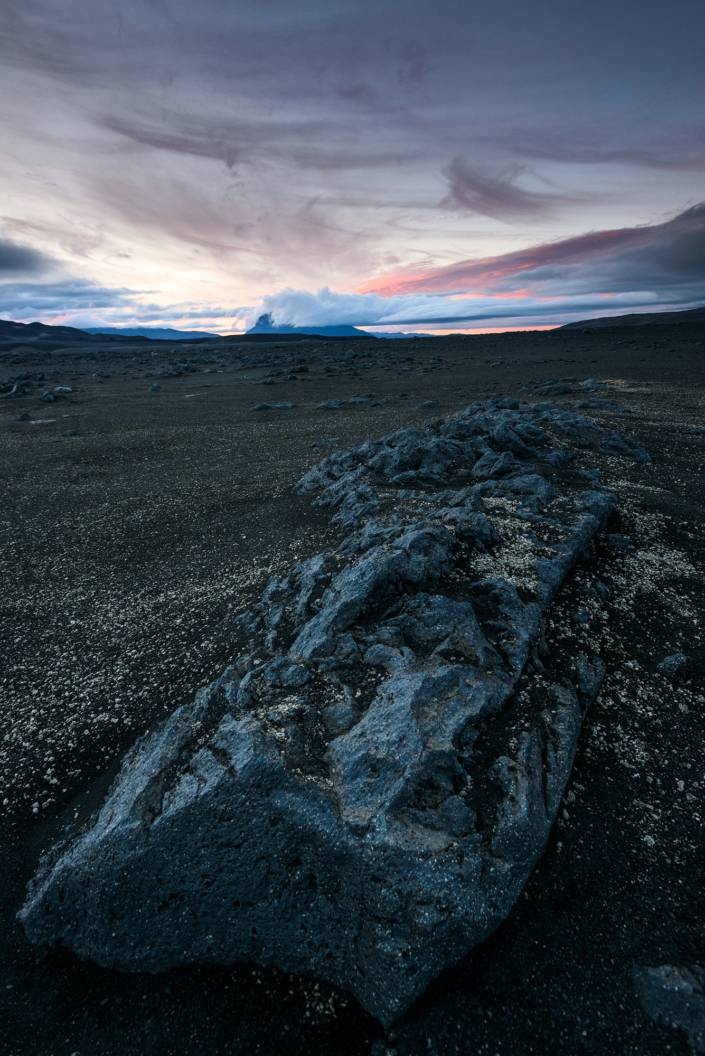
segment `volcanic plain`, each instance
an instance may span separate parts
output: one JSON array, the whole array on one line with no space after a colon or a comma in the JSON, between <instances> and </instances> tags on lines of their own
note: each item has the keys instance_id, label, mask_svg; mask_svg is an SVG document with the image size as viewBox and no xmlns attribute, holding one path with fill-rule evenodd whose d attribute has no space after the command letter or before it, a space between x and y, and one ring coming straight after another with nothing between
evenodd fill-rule
<instances>
[{"instance_id":1,"label":"volcanic plain","mask_svg":"<svg viewBox=\"0 0 705 1056\"><path fill-rule=\"evenodd\" d=\"M633 1055L690 1052L694 1037L646 1014L635 985L635 971L667 965L697 973L703 964L704 661L705 453L705 327L681 324L398 340L228 341L63 348L55 352L19 349L0 355L0 433L2 444L0 648L0 813L3 877L0 928L0 1053L15 1054L322 1054L390 1056L467 1053L616 1053ZM316 981L246 964L191 966L156 975L106 971L63 950L32 947L15 919L42 851L99 808L127 749L233 662L234 617L258 597L268 577L336 542L327 513L291 487L321 457L406 426L450 418L475 400L498 397L571 409L644 445L653 461L638 463L592 450L581 453L581 466L620 498L606 531L574 571L552 605L547 641L559 647L596 573L609 592L584 627L608 668L601 692L585 719L575 766L546 851L510 915L493 935L440 977L387 1032L344 992ZM679 652L690 658L677 679L658 671L660 661Z\"/></svg>"}]
</instances>

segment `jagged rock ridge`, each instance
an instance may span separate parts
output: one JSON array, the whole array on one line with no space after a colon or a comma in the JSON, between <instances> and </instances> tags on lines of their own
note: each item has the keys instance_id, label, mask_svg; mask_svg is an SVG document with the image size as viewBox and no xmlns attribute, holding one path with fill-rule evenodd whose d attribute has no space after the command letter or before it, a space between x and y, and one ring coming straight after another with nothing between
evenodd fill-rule
<instances>
[{"instance_id":1,"label":"jagged rock ridge","mask_svg":"<svg viewBox=\"0 0 705 1056\"><path fill-rule=\"evenodd\" d=\"M249 960L323 978L349 990L386 1025L393 1021L443 968L454 963L505 919L542 852L572 765L583 714L600 688L602 661L580 655L557 683L526 672L530 656L540 670L545 608L614 506L617 497L600 490L579 491L553 476L574 457L561 443L572 428L583 446L615 442L612 453L638 459L649 456L628 439L606 434L578 415L555 417L542 404L521 413L515 400L474 404L459 418L421 430L410 428L325 459L307 473L295 488L331 510L342 541L269 581L260 602L235 621L244 648L231 668L131 750L102 809L85 830L71 835L43 861L20 918L32 942L64 944L101 964L125 970L161 971L185 962Z\"/></svg>"}]
</instances>

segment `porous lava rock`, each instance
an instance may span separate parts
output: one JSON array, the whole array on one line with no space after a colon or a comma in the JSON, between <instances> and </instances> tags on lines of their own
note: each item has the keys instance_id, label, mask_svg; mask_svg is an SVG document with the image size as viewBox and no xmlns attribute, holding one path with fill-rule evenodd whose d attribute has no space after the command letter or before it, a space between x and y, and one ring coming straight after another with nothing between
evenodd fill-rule
<instances>
[{"instance_id":1,"label":"porous lava rock","mask_svg":"<svg viewBox=\"0 0 705 1056\"><path fill-rule=\"evenodd\" d=\"M546 844L572 765L584 713L598 692L605 666L596 658L577 654L552 681L540 661L547 608L570 569L608 519L617 497L602 490L582 491L556 469L570 464L572 454L563 444L571 420L508 401L475 403L457 418L419 430L411 427L321 460L294 489L330 510L341 541L268 582L259 602L235 620L241 651L225 673L130 750L103 807L83 830L68 835L42 862L19 918L33 943L68 945L80 956L120 970L159 972L184 963L247 960L321 978L347 989L386 1026L405 1010L436 975L492 932L509 912ZM601 446L605 438L579 419L579 444Z\"/></svg>"}]
</instances>

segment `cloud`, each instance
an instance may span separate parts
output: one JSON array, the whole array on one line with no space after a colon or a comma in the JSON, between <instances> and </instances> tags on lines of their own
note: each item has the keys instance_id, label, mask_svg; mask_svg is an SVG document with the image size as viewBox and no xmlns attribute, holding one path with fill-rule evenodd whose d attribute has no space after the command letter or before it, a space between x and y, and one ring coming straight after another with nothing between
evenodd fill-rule
<instances>
[{"instance_id":1,"label":"cloud","mask_svg":"<svg viewBox=\"0 0 705 1056\"><path fill-rule=\"evenodd\" d=\"M29 283L7 282L0 283L0 315L17 319L53 316L79 310L112 308L122 305L136 303L139 295L137 291L121 288L106 288L85 279L77 278L53 283Z\"/></svg>"},{"instance_id":2,"label":"cloud","mask_svg":"<svg viewBox=\"0 0 705 1056\"><path fill-rule=\"evenodd\" d=\"M313 120L304 113L288 115L288 121L261 117L257 120L208 119L162 109L158 120L136 116L128 117L109 114L98 118L95 123L138 144L160 151L213 159L222 162L231 171L241 162L250 160L257 155L291 164L302 170L313 169L328 171L376 167L398 162L400 152L381 143L367 145L363 152L355 142L345 143L345 121L338 120L337 136L331 136L331 125L322 117ZM341 99L360 99L365 89L359 86L349 91L341 90L338 94Z\"/></svg>"},{"instance_id":3,"label":"cloud","mask_svg":"<svg viewBox=\"0 0 705 1056\"><path fill-rule=\"evenodd\" d=\"M160 304L146 298L149 291L106 286L78 277L56 282L7 282L0 284L0 314L20 319L57 319L88 325L207 322L209 326L227 330L244 329L254 324L259 315L269 312L275 325L320 326L347 323L360 326L480 324L492 321L505 325L538 325L618 312L691 307L705 303L705 202L661 224L594 232L505 254L418 272L398 272L356 292L340 292L326 286L314 291L289 286L263 297L257 306L246 308L188 300Z\"/></svg>"},{"instance_id":4,"label":"cloud","mask_svg":"<svg viewBox=\"0 0 705 1056\"><path fill-rule=\"evenodd\" d=\"M294 4L212 0L33 0L5 6L0 42L0 91L4 100L2 196L10 233L58 256L82 257L81 268L98 285L148 289L158 283L169 304L191 297L251 304L264 293L288 287L359 289L360 280L387 271L391 261L435 260L449 267L402 272L371 283L367 292L448 294L451 290L519 290L521 270L538 282L542 259L546 291L565 279L567 296L588 278L585 256L571 263L530 250L523 265L507 251L591 229L624 230L700 199L704 164L702 45L705 7L699 0L571 3L515 1L438 4L425 0L302 0ZM685 266L669 264L664 253L630 258L649 288ZM612 282L633 281L613 254ZM595 290L608 280L606 262L593 272Z\"/></svg>"},{"instance_id":5,"label":"cloud","mask_svg":"<svg viewBox=\"0 0 705 1056\"><path fill-rule=\"evenodd\" d=\"M577 165L606 166L613 164L663 170L702 172L705 168L705 125L695 123L680 128L676 122L669 131L664 129L656 141L647 128L632 129L626 140L614 130L545 128L513 129L502 137L505 146L521 157L544 161L554 161Z\"/></svg>"},{"instance_id":6,"label":"cloud","mask_svg":"<svg viewBox=\"0 0 705 1056\"><path fill-rule=\"evenodd\" d=\"M437 323L495 319L540 319L548 321L605 311L605 297L609 298L609 309L616 309L687 307L705 302L705 202L662 224L635 228L597 232L493 258L463 262L449 267L426 271L422 276L398 274L391 280L377 279L377 288L349 294L322 288L315 292L289 288L265 297L259 307L243 314L243 321L251 324L260 312L269 312L275 325L329 325L337 323L364 325Z\"/></svg>"},{"instance_id":7,"label":"cloud","mask_svg":"<svg viewBox=\"0 0 705 1056\"><path fill-rule=\"evenodd\" d=\"M4 238L0 238L0 274L37 273L46 270L52 263L45 255L34 249Z\"/></svg>"},{"instance_id":8,"label":"cloud","mask_svg":"<svg viewBox=\"0 0 705 1056\"><path fill-rule=\"evenodd\" d=\"M64 281L39 283L23 282L0 282L0 317L24 321L38 320L50 323L68 323L75 326L136 325L174 323L183 325L193 321L206 320L221 329L231 330L230 322L251 309L215 304L205 305L191 301L161 304L148 300L145 296L145 292L127 288L107 287L83 278L70 278ZM229 321L223 326L222 320Z\"/></svg>"},{"instance_id":9,"label":"cloud","mask_svg":"<svg viewBox=\"0 0 705 1056\"><path fill-rule=\"evenodd\" d=\"M530 191L518 186L517 181L525 171L522 167L514 166L503 176L495 177L484 175L468 165L462 158L456 157L443 173L448 182L449 194L442 204L447 207L500 219L516 219L526 216L546 215L560 203L566 201L565 197Z\"/></svg>"},{"instance_id":10,"label":"cloud","mask_svg":"<svg viewBox=\"0 0 705 1056\"><path fill-rule=\"evenodd\" d=\"M658 310L676 306L687 307L696 306L690 301L676 302L653 295L639 293L616 295L606 302L602 295L588 293L557 298L483 296L456 298L419 294L408 294L383 298L375 294L343 294L323 288L315 292L289 288L264 298L260 306L239 311L235 325L239 329L252 327L260 315L269 312L273 325L316 326L348 324L364 327L391 325L404 326L460 324L466 327L491 321L505 325L546 325L613 311Z\"/></svg>"},{"instance_id":11,"label":"cloud","mask_svg":"<svg viewBox=\"0 0 705 1056\"><path fill-rule=\"evenodd\" d=\"M114 116L107 116L101 121L104 126L140 144L160 150L211 158L224 162L228 169L232 169L240 157L242 151L235 141L237 137L235 130L201 128L192 132L167 131L142 127Z\"/></svg>"},{"instance_id":12,"label":"cloud","mask_svg":"<svg viewBox=\"0 0 705 1056\"><path fill-rule=\"evenodd\" d=\"M677 298L679 288L687 289L689 297L697 289L705 298L705 203L700 203L662 224L594 232L494 257L461 261L450 266L413 272L399 272L387 278L381 277L366 284L362 289L386 296L405 294L491 293L496 295L532 291L535 295L552 296L567 295L577 290L605 294L634 291L668 292Z\"/></svg>"}]
</instances>

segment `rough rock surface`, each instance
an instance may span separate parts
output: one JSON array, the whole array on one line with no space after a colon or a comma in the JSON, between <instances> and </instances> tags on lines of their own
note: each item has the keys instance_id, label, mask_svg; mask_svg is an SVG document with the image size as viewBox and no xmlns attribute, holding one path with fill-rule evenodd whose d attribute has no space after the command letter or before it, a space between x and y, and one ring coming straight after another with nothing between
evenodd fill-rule
<instances>
[{"instance_id":1,"label":"rough rock surface","mask_svg":"<svg viewBox=\"0 0 705 1056\"><path fill-rule=\"evenodd\" d=\"M598 691L604 668L599 659L577 656L558 684L540 678L544 612L570 569L608 517L617 497L600 490L577 492L552 475L571 461L564 437L632 459L649 456L619 433L607 434L579 416L505 401L476 403L454 421L433 423L425 432L410 428L320 461L296 488L330 510L343 541L268 582L261 601L235 621L244 647L232 668L131 750L102 809L87 828L69 836L43 862L20 918L32 942L64 944L105 966L157 972L186 962L249 960L319 977L350 990L385 1025L394 1020L444 967L454 963L506 918L544 846L571 768L583 715Z\"/></svg>"},{"instance_id":2,"label":"rough rock surface","mask_svg":"<svg viewBox=\"0 0 705 1056\"><path fill-rule=\"evenodd\" d=\"M693 1050L699 1053L705 1053L705 995L702 984L705 980L705 973L702 968L696 965L691 970L663 964L657 968L633 967L633 977L641 1004L648 1015L657 1022L685 1032Z\"/></svg>"}]
</instances>

